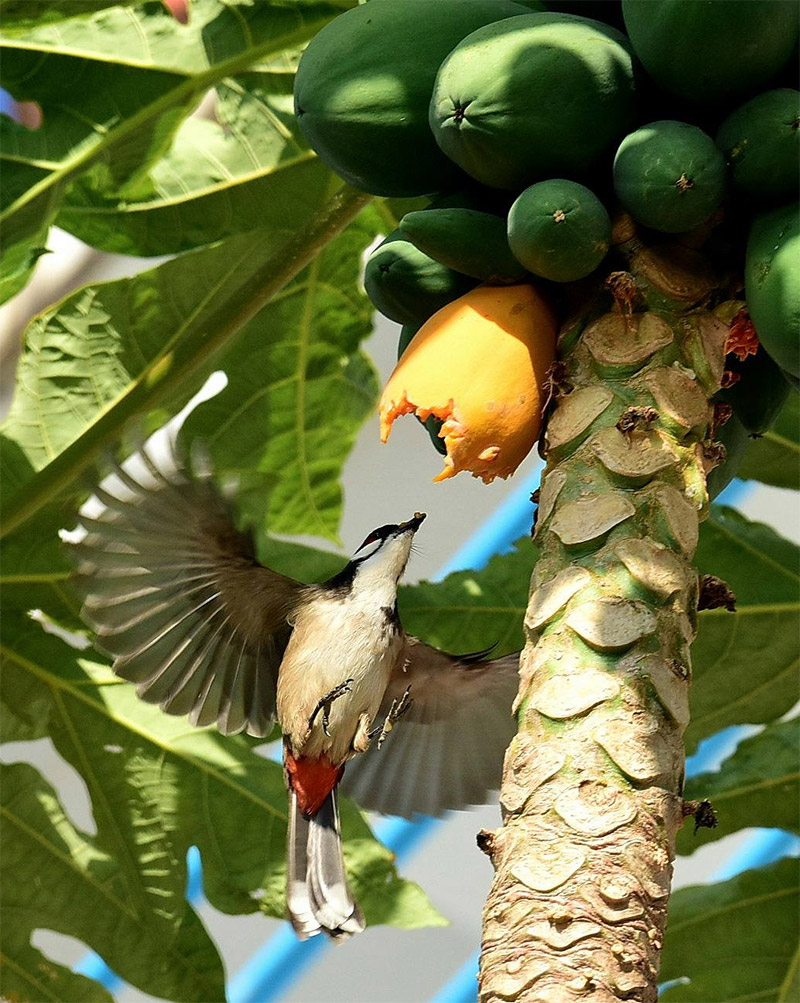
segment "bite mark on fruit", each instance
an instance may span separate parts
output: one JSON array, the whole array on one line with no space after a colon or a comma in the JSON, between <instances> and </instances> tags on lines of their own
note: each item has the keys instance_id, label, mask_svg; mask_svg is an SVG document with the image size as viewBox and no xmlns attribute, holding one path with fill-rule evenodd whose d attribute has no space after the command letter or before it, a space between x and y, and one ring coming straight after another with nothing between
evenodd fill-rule
<instances>
[{"instance_id":1,"label":"bite mark on fruit","mask_svg":"<svg viewBox=\"0 0 800 1003\"><path fill-rule=\"evenodd\" d=\"M443 460L444 468L433 480L439 482L450 478L463 470L469 470L474 477L479 477L486 483L491 483L497 476L506 477L513 471L497 468L496 462L501 452L501 446L489 445L473 456L469 431L459 416L452 398L446 404L426 406L414 404L404 393L399 401L394 402L381 412L381 442L386 443L390 435L391 428L396 418L412 413L424 423L431 415L442 422L438 437L443 439L447 452Z\"/></svg>"}]
</instances>

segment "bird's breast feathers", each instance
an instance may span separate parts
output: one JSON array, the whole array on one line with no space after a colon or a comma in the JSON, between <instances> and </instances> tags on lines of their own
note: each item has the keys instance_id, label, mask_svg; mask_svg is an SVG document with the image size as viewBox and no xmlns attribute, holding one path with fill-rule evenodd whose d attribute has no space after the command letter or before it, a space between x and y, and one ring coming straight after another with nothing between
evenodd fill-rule
<instances>
[{"instance_id":1,"label":"bird's breast feathers","mask_svg":"<svg viewBox=\"0 0 800 1003\"><path fill-rule=\"evenodd\" d=\"M379 707L392 670L401 653L402 639L394 616L387 615L386 608L352 599L343 600L320 597L299 611L278 675L277 700L278 719L296 754L311 756L326 753L334 763L346 760L362 714L373 719ZM324 731L321 711L309 733L308 722L321 700L347 680L351 681L347 690L331 702L328 712L328 737Z\"/></svg>"}]
</instances>

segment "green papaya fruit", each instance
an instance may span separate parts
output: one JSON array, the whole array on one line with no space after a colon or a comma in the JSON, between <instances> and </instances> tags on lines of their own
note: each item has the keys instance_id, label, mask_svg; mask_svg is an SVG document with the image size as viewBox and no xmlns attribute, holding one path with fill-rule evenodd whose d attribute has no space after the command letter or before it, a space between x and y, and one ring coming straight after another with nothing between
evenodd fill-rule
<instances>
[{"instance_id":1,"label":"green papaya fruit","mask_svg":"<svg viewBox=\"0 0 800 1003\"><path fill-rule=\"evenodd\" d=\"M707 480L707 488L710 502L718 497L736 475L741 465L749 443L749 436L745 427L735 414L717 431L716 441L721 442L726 450L725 456L721 462L708 473Z\"/></svg>"},{"instance_id":2,"label":"green papaya fruit","mask_svg":"<svg viewBox=\"0 0 800 1003\"><path fill-rule=\"evenodd\" d=\"M716 143L723 153L730 168L733 184L736 189L758 199L788 199L796 196L800 177L800 91L786 88L761 93L737 109L724 121L717 134Z\"/></svg>"},{"instance_id":3,"label":"green papaya fruit","mask_svg":"<svg viewBox=\"0 0 800 1003\"><path fill-rule=\"evenodd\" d=\"M781 369L760 346L756 354L740 361L735 355L727 355L725 367L739 376L738 381L728 388L719 392L718 399L731 405L736 415L750 435L762 435L771 428L786 400L791 388Z\"/></svg>"},{"instance_id":4,"label":"green papaya fruit","mask_svg":"<svg viewBox=\"0 0 800 1003\"><path fill-rule=\"evenodd\" d=\"M513 254L533 274L558 282L569 282L582 278L594 271L609 250L611 237L611 221L603 204L588 188L569 180L554 179L536 184L526 189L512 205L508 219L508 239Z\"/></svg>"},{"instance_id":5,"label":"green papaya fruit","mask_svg":"<svg viewBox=\"0 0 800 1003\"><path fill-rule=\"evenodd\" d=\"M420 324L444 305L466 292L476 284L473 280L450 269L436 261L414 246L398 229L388 236L368 257L365 268L364 285L370 300L383 315L401 324Z\"/></svg>"},{"instance_id":6,"label":"green papaya fruit","mask_svg":"<svg viewBox=\"0 0 800 1003\"><path fill-rule=\"evenodd\" d=\"M743 95L767 84L789 59L798 40L797 0L644 0L623 0L623 17L634 51L648 73L666 91L694 102L713 103Z\"/></svg>"},{"instance_id":7,"label":"green papaya fruit","mask_svg":"<svg viewBox=\"0 0 800 1003\"><path fill-rule=\"evenodd\" d=\"M727 177L724 158L710 137L697 127L683 122L671 121L658 121L642 127L624 138L616 154L613 166L613 178L615 191L620 201L638 223L661 231L674 233L687 231L704 222L719 206L724 195Z\"/></svg>"},{"instance_id":8,"label":"green papaya fruit","mask_svg":"<svg viewBox=\"0 0 800 1003\"><path fill-rule=\"evenodd\" d=\"M761 344L774 361L791 376L800 376L800 245L800 205L796 202L757 216L752 225L748 239L745 269L745 291L750 314Z\"/></svg>"},{"instance_id":9,"label":"green papaya fruit","mask_svg":"<svg viewBox=\"0 0 800 1003\"><path fill-rule=\"evenodd\" d=\"M458 183L459 173L438 148L427 126L428 107L436 73L443 58L465 35L492 21L522 13L524 9L510 0L372 0L346 11L327 24L309 43L299 63L295 84L295 112L302 132L321 159L346 181L363 190L380 196L412 196L454 188Z\"/></svg>"},{"instance_id":10,"label":"green papaya fruit","mask_svg":"<svg viewBox=\"0 0 800 1003\"><path fill-rule=\"evenodd\" d=\"M513 255L509 246L504 218L475 210L455 208L441 208L408 213L400 222L400 230L408 240L435 260L456 271L482 281L512 283L524 279L526 270Z\"/></svg>"},{"instance_id":11,"label":"green papaya fruit","mask_svg":"<svg viewBox=\"0 0 800 1003\"><path fill-rule=\"evenodd\" d=\"M443 439L439 436L443 421L431 414L424 422L417 414L417 421L425 428L434 447L440 455L446 455L447 449ZM398 342L397 357L398 361L419 329L421 325L403 325Z\"/></svg>"},{"instance_id":12,"label":"green papaya fruit","mask_svg":"<svg viewBox=\"0 0 800 1003\"><path fill-rule=\"evenodd\" d=\"M418 323L416 324L403 324L398 341L397 352L397 361L402 356L409 344L422 325Z\"/></svg>"},{"instance_id":13,"label":"green papaya fruit","mask_svg":"<svg viewBox=\"0 0 800 1003\"><path fill-rule=\"evenodd\" d=\"M625 37L606 24L565 14L532 13L486 25L464 38L445 58L436 77L430 109L430 125L441 149L470 175L488 186L516 190L548 177L580 175L627 130L634 114L634 78L631 54Z\"/></svg>"}]
</instances>

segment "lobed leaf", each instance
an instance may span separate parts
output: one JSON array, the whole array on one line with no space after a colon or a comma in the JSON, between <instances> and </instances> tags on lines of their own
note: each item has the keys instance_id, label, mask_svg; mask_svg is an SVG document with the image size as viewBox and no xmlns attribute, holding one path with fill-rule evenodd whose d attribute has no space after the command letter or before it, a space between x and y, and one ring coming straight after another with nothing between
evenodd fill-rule
<instances>
[{"instance_id":1,"label":"lobed leaf","mask_svg":"<svg viewBox=\"0 0 800 1003\"><path fill-rule=\"evenodd\" d=\"M224 738L213 731L196 729L139 701L132 686L121 682L96 657L85 657L18 617L4 617L0 699L5 717L18 723L14 738L33 737L47 729L59 753L81 773L88 787L97 833L93 838L77 829L65 816L54 794L29 766L17 771L16 784L6 783L2 893L5 913L4 944L14 971L35 978L40 957L29 945L30 932L42 926L81 938L123 978L152 995L179 1000L223 999L221 960L185 897L187 849L196 844L203 860L204 892L213 906L229 913L284 914L285 791L281 766L260 756L245 737ZM443 922L419 888L398 878L389 851L377 844L359 812L346 804L342 814L348 861L357 873L354 883L369 923L388 922L409 927ZM35 874L47 873L48 881L33 888ZM29 992L21 998L43 999Z\"/></svg>"},{"instance_id":2,"label":"lobed leaf","mask_svg":"<svg viewBox=\"0 0 800 1003\"><path fill-rule=\"evenodd\" d=\"M239 516L246 525L265 526L273 533L304 533L336 540L342 502L339 475L362 423L374 407L379 387L373 365L358 346L371 330L373 309L360 288L360 256L379 230L379 221L372 210L366 211L315 258L311 265L274 298L244 330L230 350L219 358L218 365L227 372L228 385L220 394L196 408L182 427L181 436L186 443L198 438L205 442L220 474L237 474Z\"/></svg>"},{"instance_id":3,"label":"lobed leaf","mask_svg":"<svg viewBox=\"0 0 800 1003\"><path fill-rule=\"evenodd\" d=\"M703 830L703 840L692 839L691 826L685 826L679 835L678 852L688 854L701 845L747 827L776 828L800 833L800 745L798 741L798 721L794 719L785 722L769 724L762 732L741 742L731 756L723 762L719 770L696 775L688 779L683 796L688 800L710 799L718 817L717 828Z\"/></svg>"},{"instance_id":4,"label":"lobed leaf","mask_svg":"<svg viewBox=\"0 0 800 1003\"><path fill-rule=\"evenodd\" d=\"M672 895L660 974L663 984L679 979L681 983L665 987L660 997L668 1003L752 1003L758 1000L788 1003L798 998L800 954L800 892L796 859L784 859L768 866L746 871L725 882L681 889Z\"/></svg>"},{"instance_id":5,"label":"lobed leaf","mask_svg":"<svg viewBox=\"0 0 800 1003\"><path fill-rule=\"evenodd\" d=\"M313 223L289 239L284 231L273 230L240 236L168 262L136 277L82 288L29 323L19 367L17 391L4 430L10 449L11 489L4 500L4 534L21 526L43 505L73 501L78 491L76 479L105 450L116 448L127 423L136 415L142 420L157 407L166 406L175 412L199 389L219 354L250 319L259 324L258 311L286 286L335 234L340 231L370 198L345 187L320 209ZM358 361L345 374L349 379L370 378ZM335 321L327 327L335 341L348 324ZM250 363L250 379L269 380ZM356 264L344 262L353 279Z\"/></svg>"},{"instance_id":6,"label":"lobed leaf","mask_svg":"<svg viewBox=\"0 0 800 1003\"><path fill-rule=\"evenodd\" d=\"M341 4L311 2L286 6L247 3L242 0L195 0L188 25L178 24L160 3L106 8L92 15L36 26L6 24L0 42L2 57L1 83L16 99L37 101L43 111L43 125L34 131L6 118L0 120L4 184L0 215L5 243L0 284L0 298L8 298L24 285L69 189L79 178L97 192L147 188L146 171L168 148L177 127L210 86L260 60L301 44L341 9Z\"/></svg>"},{"instance_id":7,"label":"lobed leaf","mask_svg":"<svg viewBox=\"0 0 800 1003\"><path fill-rule=\"evenodd\" d=\"M238 233L265 227L295 227L301 225L330 183L330 172L309 149L296 126L293 110L294 57L285 52L267 68L230 77L217 85L213 119L189 117L179 125L169 149L131 191L124 188L108 191L93 185L91 174L72 187L55 222L86 242L107 251L141 255L174 254Z\"/></svg>"}]
</instances>

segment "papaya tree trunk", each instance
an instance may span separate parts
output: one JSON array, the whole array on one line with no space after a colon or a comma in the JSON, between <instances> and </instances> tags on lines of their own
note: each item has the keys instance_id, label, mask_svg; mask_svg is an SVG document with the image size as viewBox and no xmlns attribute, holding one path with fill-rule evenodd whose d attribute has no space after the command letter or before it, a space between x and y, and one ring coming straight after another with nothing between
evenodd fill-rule
<instances>
[{"instance_id":1,"label":"papaya tree trunk","mask_svg":"<svg viewBox=\"0 0 800 1003\"><path fill-rule=\"evenodd\" d=\"M532 578L517 710L519 730L506 755L501 796L503 828L478 837L496 871L485 908L480 983L480 1001L654 1001L676 836L683 821L683 732L687 724L691 642L695 632L699 581L691 563L708 500L704 476L720 455L713 439L711 395L721 386L727 328L710 310L723 295L723 282L698 251L680 245L644 246L626 220L617 225L618 271L607 273L601 288L575 293L582 301L562 328L552 382L554 402L543 445L546 458L535 531L540 553Z\"/></svg>"}]
</instances>

